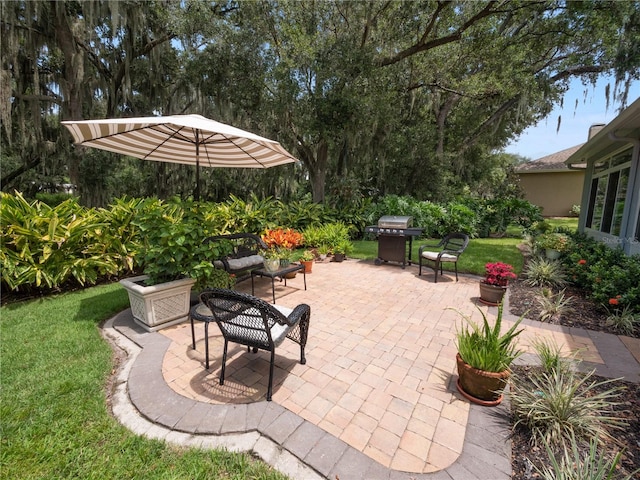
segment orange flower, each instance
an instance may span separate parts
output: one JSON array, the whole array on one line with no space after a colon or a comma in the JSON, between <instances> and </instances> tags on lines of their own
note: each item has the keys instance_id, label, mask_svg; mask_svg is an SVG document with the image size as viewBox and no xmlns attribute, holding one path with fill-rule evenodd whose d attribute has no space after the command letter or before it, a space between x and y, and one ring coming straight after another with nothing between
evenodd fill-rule
<instances>
[{"instance_id":1,"label":"orange flower","mask_svg":"<svg viewBox=\"0 0 640 480\"><path fill-rule=\"evenodd\" d=\"M578 262L579 265L584 265L588 262L584 259L580 259Z\"/></svg>"},{"instance_id":2,"label":"orange flower","mask_svg":"<svg viewBox=\"0 0 640 480\"><path fill-rule=\"evenodd\" d=\"M618 305L619 303L617 298L610 298L609 300L609 304L612 305Z\"/></svg>"}]
</instances>

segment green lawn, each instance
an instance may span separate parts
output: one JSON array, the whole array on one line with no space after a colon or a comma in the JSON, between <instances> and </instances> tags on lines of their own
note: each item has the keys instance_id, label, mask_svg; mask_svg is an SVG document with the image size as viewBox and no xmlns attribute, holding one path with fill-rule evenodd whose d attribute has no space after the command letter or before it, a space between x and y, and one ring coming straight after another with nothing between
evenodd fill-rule
<instances>
[{"instance_id":1,"label":"green lawn","mask_svg":"<svg viewBox=\"0 0 640 480\"><path fill-rule=\"evenodd\" d=\"M4 479L131 479L135 478L176 479L280 479L287 478L248 455L217 451L177 448L160 441L146 439L130 432L109 415L105 399L105 383L113 367L110 347L100 335L97 324L129 306L127 296L118 283L54 297L2 307L0 321L1 336L0 355L2 363L0 420L2 428L0 470Z\"/></svg>"},{"instance_id":2,"label":"green lawn","mask_svg":"<svg viewBox=\"0 0 640 480\"><path fill-rule=\"evenodd\" d=\"M557 217L553 218L549 218L545 220L553 227L556 228L562 227L573 231L577 230L578 226L578 217Z\"/></svg>"},{"instance_id":3,"label":"green lawn","mask_svg":"<svg viewBox=\"0 0 640 480\"><path fill-rule=\"evenodd\" d=\"M489 262L501 262L513 265L515 272L519 274L523 266L523 258L516 246L524 240L514 237L505 237L503 238L485 238L471 239L469 245L458 262L458 271L462 273L470 273L478 275L484 275L484 265ZM378 242L374 241L363 240L354 242L354 250L350 256L354 258L374 260L377 256ZM421 239L413 242L412 257L414 262L418 262L418 251L420 246L425 244L436 245L440 239ZM445 264L445 270L453 270L453 265Z\"/></svg>"}]
</instances>

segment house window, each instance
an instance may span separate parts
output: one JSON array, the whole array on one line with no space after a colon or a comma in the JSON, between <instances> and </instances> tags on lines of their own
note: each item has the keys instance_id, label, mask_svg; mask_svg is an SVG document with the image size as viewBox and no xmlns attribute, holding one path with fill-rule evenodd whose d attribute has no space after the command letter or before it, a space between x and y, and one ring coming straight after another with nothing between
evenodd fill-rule
<instances>
[{"instance_id":1,"label":"house window","mask_svg":"<svg viewBox=\"0 0 640 480\"><path fill-rule=\"evenodd\" d=\"M612 222L610 231L612 235L619 236L621 229L621 225L623 217L623 212L626 198L627 188L629 181L630 168L625 168L619 172L617 191L612 211Z\"/></svg>"},{"instance_id":2,"label":"house window","mask_svg":"<svg viewBox=\"0 0 640 480\"><path fill-rule=\"evenodd\" d=\"M617 236L620 234L624 207L627 194L632 153L630 148L604 161L599 161L593 175L586 220L586 227L605 233Z\"/></svg>"}]
</instances>

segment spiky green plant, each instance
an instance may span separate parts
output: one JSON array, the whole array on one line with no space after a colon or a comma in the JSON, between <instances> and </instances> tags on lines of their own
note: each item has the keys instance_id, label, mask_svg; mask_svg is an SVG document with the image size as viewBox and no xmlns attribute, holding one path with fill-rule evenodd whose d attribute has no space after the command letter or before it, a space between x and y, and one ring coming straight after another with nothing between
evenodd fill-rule
<instances>
[{"instance_id":1,"label":"spiky green plant","mask_svg":"<svg viewBox=\"0 0 640 480\"><path fill-rule=\"evenodd\" d=\"M557 458L550 445L544 444L552 466L536 469L544 480L611 480L617 477L617 467L621 457L620 451L611 459L599 452L599 442L597 438L590 439L588 452L581 454L578 441L572 437L569 447L563 446L560 458ZM635 471L626 476L620 478L620 480L632 480L639 471Z\"/></svg>"},{"instance_id":2,"label":"spiky green plant","mask_svg":"<svg viewBox=\"0 0 640 480\"><path fill-rule=\"evenodd\" d=\"M617 310L607 316L605 323L606 326L613 327L618 332L625 335L632 334L635 329L640 323L640 313L634 313L628 304L625 308Z\"/></svg>"},{"instance_id":3,"label":"spiky green plant","mask_svg":"<svg viewBox=\"0 0 640 480\"><path fill-rule=\"evenodd\" d=\"M561 287L567 284L566 277L561 263L559 262L540 257L541 258L534 258L528 262L524 270L523 275L527 284L534 287Z\"/></svg>"},{"instance_id":4,"label":"spiky green plant","mask_svg":"<svg viewBox=\"0 0 640 480\"><path fill-rule=\"evenodd\" d=\"M561 347L551 340L541 339L533 339L532 345L539 359L543 371L548 372L570 370L574 362L574 358L563 358L561 355Z\"/></svg>"},{"instance_id":5,"label":"spiky green plant","mask_svg":"<svg viewBox=\"0 0 640 480\"><path fill-rule=\"evenodd\" d=\"M614 387L601 391L600 387L616 380L592 381L593 371L583 375L569 370L555 369L548 372L543 372L530 375L525 379L516 379L510 393L515 428L519 426L527 427L531 434L531 440L534 445L546 443L555 446L568 442L574 437L580 441L596 437L602 438L610 436L605 426L615 428L626 424L613 416L612 407L619 404L615 402L622 387Z\"/></svg>"},{"instance_id":6,"label":"spiky green plant","mask_svg":"<svg viewBox=\"0 0 640 480\"><path fill-rule=\"evenodd\" d=\"M456 332L456 344L460 355L465 362L475 368L489 372L501 372L508 369L512 363L521 353L516 344L516 337L523 331L517 329L523 317L519 318L505 333L501 335L503 308L501 303L498 308L498 314L494 325L490 327L486 314L479 308L483 321L481 325L471 321L470 317L459 312L467 323Z\"/></svg>"},{"instance_id":7,"label":"spiky green plant","mask_svg":"<svg viewBox=\"0 0 640 480\"><path fill-rule=\"evenodd\" d=\"M572 305L575 299L571 296L565 296L566 288L556 294L555 294L548 288L543 288L537 298L539 304L541 307L540 320L541 322L550 321L573 312L573 308Z\"/></svg>"}]
</instances>

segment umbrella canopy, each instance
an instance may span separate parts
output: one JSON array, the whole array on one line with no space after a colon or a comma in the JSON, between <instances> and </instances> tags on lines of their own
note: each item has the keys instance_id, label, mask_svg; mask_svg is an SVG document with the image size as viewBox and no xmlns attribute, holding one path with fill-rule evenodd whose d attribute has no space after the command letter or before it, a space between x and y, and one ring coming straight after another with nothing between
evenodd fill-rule
<instances>
[{"instance_id":1,"label":"umbrella canopy","mask_svg":"<svg viewBox=\"0 0 640 480\"><path fill-rule=\"evenodd\" d=\"M105 119L61 122L70 130L76 144L93 147L142 159L174 163L196 165L196 200L199 195L199 166L226 168L267 168L293 162L297 160L277 142L231 126L197 115L172 115L174 116Z\"/></svg>"}]
</instances>

